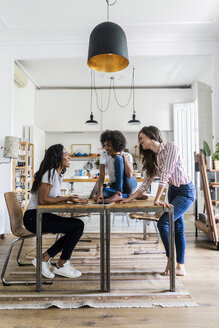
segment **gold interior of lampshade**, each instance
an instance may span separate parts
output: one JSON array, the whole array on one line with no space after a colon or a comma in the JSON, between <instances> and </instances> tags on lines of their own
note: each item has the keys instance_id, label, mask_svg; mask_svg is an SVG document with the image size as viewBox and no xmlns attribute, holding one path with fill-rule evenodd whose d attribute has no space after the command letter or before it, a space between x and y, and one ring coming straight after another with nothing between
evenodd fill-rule
<instances>
[{"instance_id":1,"label":"gold interior of lampshade","mask_svg":"<svg viewBox=\"0 0 219 328\"><path fill-rule=\"evenodd\" d=\"M129 64L129 60L126 58L122 56L115 54L100 54L102 55L97 55L90 58L87 63L90 68L97 71L106 72L115 72L120 71L126 68Z\"/></svg>"}]
</instances>

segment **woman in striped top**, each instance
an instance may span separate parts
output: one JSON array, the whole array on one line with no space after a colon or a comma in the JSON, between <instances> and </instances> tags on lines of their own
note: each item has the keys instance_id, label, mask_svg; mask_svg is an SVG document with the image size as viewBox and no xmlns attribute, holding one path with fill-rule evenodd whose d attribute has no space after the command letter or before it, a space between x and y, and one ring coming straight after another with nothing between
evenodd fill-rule
<instances>
[{"instance_id":1,"label":"woman in striped top","mask_svg":"<svg viewBox=\"0 0 219 328\"><path fill-rule=\"evenodd\" d=\"M159 186L154 201L154 205L162 205L164 208L174 206L175 239L177 262L176 271L176 275L185 275L185 271L184 262L186 241L185 238L183 215L191 206L195 199L195 189L193 184L184 169L181 157L180 156L178 147L173 143L164 143L159 129L153 126L143 127L138 135L140 153L142 157L143 170L147 173L144 181L137 191L128 198L123 200L122 202L127 202L140 196L145 191L147 191L155 176L159 176ZM158 221L158 226L165 249L168 260L164 274L169 275L169 224L168 213L164 213ZM160 198L167 183L169 184L168 193L168 202L161 202Z\"/></svg>"}]
</instances>

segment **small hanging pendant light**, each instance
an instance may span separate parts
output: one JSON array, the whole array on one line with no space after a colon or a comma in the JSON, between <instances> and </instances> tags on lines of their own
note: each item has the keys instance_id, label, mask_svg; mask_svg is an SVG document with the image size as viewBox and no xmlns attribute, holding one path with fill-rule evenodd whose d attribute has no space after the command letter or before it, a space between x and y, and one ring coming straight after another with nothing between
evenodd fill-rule
<instances>
[{"instance_id":1,"label":"small hanging pendant light","mask_svg":"<svg viewBox=\"0 0 219 328\"><path fill-rule=\"evenodd\" d=\"M140 121L136 119L136 116L135 111L132 116L132 119L128 121L128 124L133 125L138 125L142 123Z\"/></svg>"},{"instance_id":2,"label":"small hanging pendant light","mask_svg":"<svg viewBox=\"0 0 219 328\"><path fill-rule=\"evenodd\" d=\"M95 120L94 119L93 113L91 111L90 117L91 118L84 123L90 125L95 125L99 123Z\"/></svg>"},{"instance_id":3,"label":"small hanging pendant light","mask_svg":"<svg viewBox=\"0 0 219 328\"><path fill-rule=\"evenodd\" d=\"M92 69L91 71L91 87L90 102L90 119L85 122L85 124L91 125L95 125L99 123L95 120L94 119L92 108L92 102L93 94L93 90L92 75Z\"/></svg>"},{"instance_id":4,"label":"small hanging pendant light","mask_svg":"<svg viewBox=\"0 0 219 328\"><path fill-rule=\"evenodd\" d=\"M97 71L108 72L115 72L120 71L126 68L129 64L127 42L125 33L122 28L118 25L114 23L109 21L109 0L106 0L107 4L108 14L108 21L100 24L95 27L91 33L89 43L88 59L87 63L90 68ZM115 4L115 0L113 4Z\"/></svg>"},{"instance_id":5,"label":"small hanging pendant light","mask_svg":"<svg viewBox=\"0 0 219 328\"><path fill-rule=\"evenodd\" d=\"M132 82L133 80L132 84L133 82L132 86L133 98L133 110L132 119L128 121L128 124L131 125L138 125L142 123L140 121L136 119L135 104L135 96L134 81L134 72L135 68L133 66L133 77Z\"/></svg>"}]
</instances>

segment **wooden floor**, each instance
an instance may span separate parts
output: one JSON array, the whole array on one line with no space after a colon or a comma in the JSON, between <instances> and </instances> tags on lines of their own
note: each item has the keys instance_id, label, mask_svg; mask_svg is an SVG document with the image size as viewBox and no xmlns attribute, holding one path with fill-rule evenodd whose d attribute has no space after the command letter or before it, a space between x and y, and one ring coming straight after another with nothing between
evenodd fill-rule
<instances>
[{"instance_id":1,"label":"wooden floor","mask_svg":"<svg viewBox=\"0 0 219 328\"><path fill-rule=\"evenodd\" d=\"M199 307L185 308L138 308L133 309L127 308L119 309L100 309L84 308L68 310L64 310L53 308L46 310L0 310L0 327L15 328L33 328L46 327L50 328L63 327L122 327L126 328L130 327L134 328L143 327L169 327L175 327L180 328L189 327L219 327L219 251L216 251L214 245L208 241L205 235L201 234L197 241L192 233L187 233L187 242L186 263L187 275L181 279L197 303ZM4 240L0 240L0 257L2 265L3 254L8 244L7 238Z\"/></svg>"}]
</instances>

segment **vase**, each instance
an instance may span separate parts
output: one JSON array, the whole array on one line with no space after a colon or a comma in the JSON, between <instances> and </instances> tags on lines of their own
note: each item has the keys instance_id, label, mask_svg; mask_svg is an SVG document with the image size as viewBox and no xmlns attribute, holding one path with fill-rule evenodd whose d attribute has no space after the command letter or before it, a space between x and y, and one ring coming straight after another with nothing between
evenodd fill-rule
<instances>
[{"instance_id":1,"label":"vase","mask_svg":"<svg viewBox=\"0 0 219 328\"><path fill-rule=\"evenodd\" d=\"M207 168L208 170L212 170L212 157L210 156L206 156L206 160Z\"/></svg>"}]
</instances>

